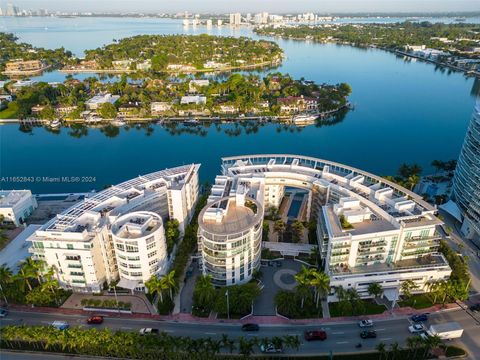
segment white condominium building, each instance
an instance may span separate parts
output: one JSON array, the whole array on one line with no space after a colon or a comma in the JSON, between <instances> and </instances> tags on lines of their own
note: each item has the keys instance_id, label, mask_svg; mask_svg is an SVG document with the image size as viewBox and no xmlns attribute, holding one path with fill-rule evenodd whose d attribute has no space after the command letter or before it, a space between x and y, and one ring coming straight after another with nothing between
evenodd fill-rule
<instances>
[{"instance_id":1,"label":"white condominium building","mask_svg":"<svg viewBox=\"0 0 480 360\"><path fill-rule=\"evenodd\" d=\"M203 261L203 274L212 276L212 282L219 286L241 284L249 281L252 277L254 270L259 268L260 263L263 216L263 208L259 202L251 198L246 198L245 188L239 187L235 195L223 197L208 204L199 215L198 241Z\"/></svg>"},{"instance_id":2,"label":"white condominium building","mask_svg":"<svg viewBox=\"0 0 480 360\"><path fill-rule=\"evenodd\" d=\"M59 283L62 287L85 292L100 291L105 282L109 283L120 278L120 285L132 289L143 289L145 280L153 273L162 274L168 270L168 258L165 249L165 241L163 233L163 222L169 219L179 220L181 232L193 214L194 206L198 196L198 172L200 165L192 164L143 175L104 190L74 205L45 224L26 240L32 243L30 250L34 258L46 261L48 265L55 267Z\"/></svg>"},{"instance_id":3,"label":"white condominium building","mask_svg":"<svg viewBox=\"0 0 480 360\"><path fill-rule=\"evenodd\" d=\"M37 202L30 190L0 190L0 217L4 217L0 222L6 225L13 225L18 226L24 223L25 219L38 207Z\"/></svg>"},{"instance_id":4,"label":"white condominium building","mask_svg":"<svg viewBox=\"0 0 480 360\"><path fill-rule=\"evenodd\" d=\"M118 218L112 225L111 230L119 272L122 279L124 279L136 282L140 279L144 283L153 275L158 273L163 274L167 273L168 257L162 217L153 212L139 211L128 213Z\"/></svg>"},{"instance_id":5,"label":"white condominium building","mask_svg":"<svg viewBox=\"0 0 480 360\"><path fill-rule=\"evenodd\" d=\"M367 288L370 283L377 282L384 288L384 293L388 298L395 299L403 281L410 279L418 285L418 291L424 291L428 282L448 278L451 270L444 256L437 252L440 239L435 228L442 223L435 215L436 209L426 202L418 195L383 178L358 169L330 161L304 156L279 154L275 155L254 155L222 158L222 175L217 176L209 201L210 205L223 197L235 195L239 190L247 196L255 200L265 209L279 204L287 187L297 188L308 191L306 206L306 218L317 222L318 245L322 255L324 269L330 276L332 289L329 299L335 300L335 287L356 288L363 297L368 296ZM296 256L309 247L285 243L286 247L276 246L283 255ZM202 252L204 265L212 261L206 256L216 256Z\"/></svg>"}]
</instances>

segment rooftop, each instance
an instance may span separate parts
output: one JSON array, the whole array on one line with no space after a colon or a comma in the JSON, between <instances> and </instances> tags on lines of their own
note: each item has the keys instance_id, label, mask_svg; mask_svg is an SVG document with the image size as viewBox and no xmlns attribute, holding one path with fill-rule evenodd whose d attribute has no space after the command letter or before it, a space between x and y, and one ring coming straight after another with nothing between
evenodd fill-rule
<instances>
[{"instance_id":1,"label":"rooftop","mask_svg":"<svg viewBox=\"0 0 480 360\"><path fill-rule=\"evenodd\" d=\"M129 213L117 219L112 226L112 233L119 238L128 239L134 239L147 236L155 231L162 226L162 220L160 216L154 213L144 211L142 212L137 212Z\"/></svg>"},{"instance_id":2,"label":"rooftop","mask_svg":"<svg viewBox=\"0 0 480 360\"><path fill-rule=\"evenodd\" d=\"M225 197L206 206L202 211L199 217L199 226L204 230L211 233L221 235L226 235L238 233L246 230L259 221L263 215L260 203L252 199L248 199L245 204L251 203L256 210L256 212L253 211L251 207L238 204L235 197Z\"/></svg>"},{"instance_id":3,"label":"rooftop","mask_svg":"<svg viewBox=\"0 0 480 360\"><path fill-rule=\"evenodd\" d=\"M14 206L20 201L26 197L31 196L32 196L32 194L30 190L0 190L0 207L10 207Z\"/></svg>"}]
</instances>

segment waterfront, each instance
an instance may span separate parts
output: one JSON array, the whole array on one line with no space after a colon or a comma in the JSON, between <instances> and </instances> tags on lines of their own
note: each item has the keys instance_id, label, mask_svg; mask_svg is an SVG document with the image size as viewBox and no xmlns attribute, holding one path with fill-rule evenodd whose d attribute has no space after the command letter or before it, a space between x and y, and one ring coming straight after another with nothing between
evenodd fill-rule
<instances>
[{"instance_id":1,"label":"waterfront","mask_svg":"<svg viewBox=\"0 0 480 360\"><path fill-rule=\"evenodd\" d=\"M211 126L196 134L191 131L176 136L156 124L149 129L141 128L120 129L117 137L108 137L99 129L88 129L88 135L78 138L68 135L70 129L62 128L59 135L40 128L34 128L32 133L19 132L17 124L0 126L0 175L4 180L16 176L67 177L76 176L95 177L95 182L23 182L2 181L0 188L26 188L36 192L68 192L100 189L105 185L119 182L142 173L192 162L202 162L201 179L211 181L218 170L222 156L252 153L291 153L309 155L341 162L379 174L393 174L402 162L417 162L429 172L432 159L448 160L457 157L475 101L470 93L475 80L426 63L411 61L376 49L362 49L330 44L326 45L275 39L285 51L287 57L279 71L318 82L338 83L345 82L351 84L353 91L350 101L355 105L355 110L348 113L342 121L332 126L309 126L299 131L293 128L283 130L281 125L267 124L256 131L242 129L240 135L234 125ZM204 27L184 29L179 21L160 19L113 19L83 18L66 19L34 18L3 18L0 22L0 31L12 31L23 40L37 46L54 47L63 46L80 56L85 48L93 48L122 37L146 33L198 33L207 31ZM221 35L252 35L249 29L236 30L225 27L221 29L213 28L209 33ZM42 79L49 81L61 81L65 75L54 72L43 75ZM89 74L83 74L75 77L84 78Z\"/></svg>"}]
</instances>

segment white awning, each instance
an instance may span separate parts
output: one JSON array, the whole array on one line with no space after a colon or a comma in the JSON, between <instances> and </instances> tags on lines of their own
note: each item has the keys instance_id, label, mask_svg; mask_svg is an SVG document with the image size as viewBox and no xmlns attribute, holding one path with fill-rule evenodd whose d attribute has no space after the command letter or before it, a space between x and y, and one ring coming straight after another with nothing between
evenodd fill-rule
<instances>
[{"instance_id":1,"label":"white awning","mask_svg":"<svg viewBox=\"0 0 480 360\"><path fill-rule=\"evenodd\" d=\"M439 206L439 208L443 210L452 216L460 222L462 222L462 217L461 212L458 206L454 201L450 200L448 202Z\"/></svg>"},{"instance_id":2,"label":"white awning","mask_svg":"<svg viewBox=\"0 0 480 360\"><path fill-rule=\"evenodd\" d=\"M138 287L139 283L138 281L121 278L117 286L118 287L126 289L133 290Z\"/></svg>"},{"instance_id":3,"label":"white awning","mask_svg":"<svg viewBox=\"0 0 480 360\"><path fill-rule=\"evenodd\" d=\"M390 288L388 289L384 289L383 293L387 300L392 301L398 301L399 297L399 289L397 288Z\"/></svg>"}]
</instances>

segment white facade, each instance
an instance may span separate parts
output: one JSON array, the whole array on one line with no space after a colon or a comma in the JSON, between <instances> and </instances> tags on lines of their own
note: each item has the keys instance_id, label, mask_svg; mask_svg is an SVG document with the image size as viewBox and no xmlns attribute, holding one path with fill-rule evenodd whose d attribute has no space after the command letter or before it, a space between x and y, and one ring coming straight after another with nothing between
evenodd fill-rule
<instances>
[{"instance_id":1,"label":"white facade","mask_svg":"<svg viewBox=\"0 0 480 360\"><path fill-rule=\"evenodd\" d=\"M108 103L114 104L120 97L119 95L105 94L103 95L97 95L93 97L85 102L86 107L91 110L95 110L99 108L101 104Z\"/></svg>"},{"instance_id":2,"label":"white facade","mask_svg":"<svg viewBox=\"0 0 480 360\"><path fill-rule=\"evenodd\" d=\"M254 271L260 266L263 213L262 205L253 199L245 197L245 192L240 190L233 196L221 198L208 204L202 211L199 216L198 245L202 254L203 274L211 275L213 284L223 286L242 284L251 280Z\"/></svg>"},{"instance_id":3,"label":"white facade","mask_svg":"<svg viewBox=\"0 0 480 360\"><path fill-rule=\"evenodd\" d=\"M143 175L101 191L68 209L45 224L28 239L32 244L30 251L35 259L45 260L49 266L55 266L59 283L62 287L85 292L100 291L105 282L109 283L119 278L124 280L127 275L120 273L118 261L121 254L117 254L113 238L115 236L119 239L117 227L114 235L112 231L112 224L118 224L130 214L140 211L147 211L157 214L162 220L175 219L180 222L180 231L184 232L184 226L191 218L198 195L198 172L200 165L192 164ZM156 257L157 263L152 265L147 252L135 254L140 257L142 276L138 276L138 287L141 288L144 279L143 272L146 268L158 267L158 271L164 271L163 254L158 247ZM159 234L155 232L156 244L161 244ZM131 280L132 275L129 273L127 280ZM156 230L163 231L163 225ZM177 195L170 196L171 192Z\"/></svg>"},{"instance_id":4,"label":"white facade","mask_svg":"<svg viewBox=\"0 0 480 360\"><path fill-rule=\"evenodd\" d=\"M0 190L0 213L3 217L3 223L8 224L12 224L16 226L23 224L26 219L37 207L37 202L30 190Z\"/></svg>"},{"instance_id":5,"label":"white facade","mask_svg":"<svg viewBox=\"0 0 480 360\"><path fill-rule=\"evenodd\" d=\"M119 272L121 277L128 280L145 283L152 275L163 275L167 273L168 267L168 258L167 249L162 218L154 212L142 211L128 213L118 218L111 226L111 230Z\"/></svg>"},{"instance_id":6,"label":"white facade","mask_svg":"<svg viewBox=\"0 0 480 360\"><path fill-rule=\"evenodd\" d=\"M437 252L440 239L435 227L442 223L435 215L436 209L426 202L418 195L385 179L358 169L334 162L303 156L283 155L255 155L224 158L222 162L222 175L217 177L209 199L209 203L245 188L245 195L256 200L265 208L279 204L286 186L308 190L306 209L307 218L317 221L318 245L324 259L324 270L330 275L332 290L329 300L335 300L333 287L356 288L362 296L368 296L366 289L371 282L379 282L389 296L399 289L402 281L409 278L417 283L420 291L424 291L427 282L448 278L451 270L445 258ZM298 256L298 249L285 247L284 255Z\"/></svg>"},{"instance_id":7,"label":"white facade","mask_svg":"<svg viewBox=\"0 0 480 360\"><path fill-rule=\"evenodd\" d=\"M181 99L181 104L194 104L198 105L202 104L206 104L206 100L207 100L205 96L197 95L192 95L188 96L183 96Z\"/></svg>"}]
</instances>

